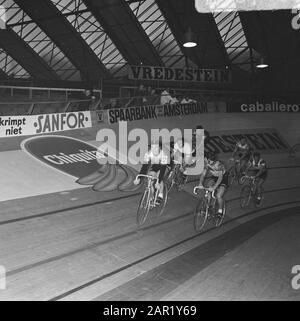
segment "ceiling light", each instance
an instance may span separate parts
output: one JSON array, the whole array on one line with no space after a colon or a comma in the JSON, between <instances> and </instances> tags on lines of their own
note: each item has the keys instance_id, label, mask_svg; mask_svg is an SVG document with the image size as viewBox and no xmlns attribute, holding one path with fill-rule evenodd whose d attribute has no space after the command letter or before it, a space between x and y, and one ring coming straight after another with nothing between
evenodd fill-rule
<instances>
[{"instance_id":1,"label":"ceiling light","mask_svg":"<svg viewBox=\"0 0 300 321\"><path fill-rule=\"evenodd\" d=\"M187 48L191 48L197 46L196 37L194 33L192 31L190 27L187 32L184 35L184 37L183 46Z\"/></svg>"}]
</instances>

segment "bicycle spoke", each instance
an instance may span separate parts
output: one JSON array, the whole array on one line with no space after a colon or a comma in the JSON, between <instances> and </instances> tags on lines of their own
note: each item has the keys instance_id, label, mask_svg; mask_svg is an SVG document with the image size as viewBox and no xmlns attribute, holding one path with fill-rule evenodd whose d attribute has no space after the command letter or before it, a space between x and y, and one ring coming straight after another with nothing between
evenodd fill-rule
<instances>
[{"instance_id":1,"label":"bicycle spoke","mask_svg":"<svg viewBox=\"0 0 300 321\"><path fill-rule=\"evenodd\" d=\"M137 212L137 223L138 227L142 226L145 222L147 218L150 208L150 197L151 192L148 190L146 190L143 194L140 201Z\"/></svg>"},{"instance_id":2,"label":"bicycle spoke","mask_svg":"<svg viewBox=\"0 0 300 321\"><path fill-rule=\"evenodd\" d=\"M224 203L222 211L222 215L221 215L217 213L215 216L215 226L218 227L221 225L224 219L226 212L226 203L224 199Z\"/></svg>"},{"instance_id":3,"label":"bicycle spoke","mask_svg":"<svg viewBox=\"0 0 300 321\"><path fill-rule=\"evenodd\" d=\"M241 208L244 208L248 206L251 198L251 188L247 185L248 186L244 186L241 191L240 198L240 204Z\"/></svg>"},{"instance_id":4,"label":"bicycle spoke","mask_svg":"<svg viewBox=\"0 0 300 321\"><path fill-rule=\"evenodd\" d=\"M255 200L254 203L255 201L255 206L259 208L260 207L262 206L264 198L264 191L262 187L260 195L259 196L260 196L260 200L258 200L258 193L257 192L255 196Z\"/></svg>"},{"instance_id":5,"label":"bicycle spoke","mask_svg":"<svg viewBox=\"0 0 300 321\"><path fill-rule=\"evenodd\" d=\"M197 232L201 231L205 225L206 222L208 217L208 208L207 199L202 199L204 200L200 200L194 212L194 227Z\"/></svg>"},{"instance_id":6,"label":"bicycle spoke","mask_svg":"<svg viewBox=\"0 0 300 321\"><path fill-rule=\"evenodd\" d=\"M168 198L168 191L165 186L164 188L163 199L161 202L162 203L158 206L157 207L158 215L161 216L163 215L165 208L167 204Z\"/></svg>"},{"instance_id":7,"label":"bicycle spoke","mask_svg":"<svg viewBox=\"0 0 300 321\"><path fill-rule=\"evenodd\" d=\"M236 168L232 167L229 169L228 176L228 183L230 187L232 184L233 184L236 177L235 169Z\"/></svg>"}]
</instances>

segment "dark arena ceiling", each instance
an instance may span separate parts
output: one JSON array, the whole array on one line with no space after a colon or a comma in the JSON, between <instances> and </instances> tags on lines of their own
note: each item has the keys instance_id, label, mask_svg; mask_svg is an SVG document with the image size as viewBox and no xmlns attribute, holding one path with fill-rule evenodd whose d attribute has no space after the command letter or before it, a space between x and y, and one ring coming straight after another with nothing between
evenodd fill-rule
<instances>
[{"instance_id":1,"label":"dark arena ceiling","mask_svg":"<svg viewBox=\"0 0 300 321\"><path fill-rule=\"evenodd\" d=\"M300 30L293 29L291 22L295 14L290 10L266 11L240 11L209 13L198 13L193 0L66 0L0 0L1 29L0 34L0 78L57 82L62 81L73 82L126 81L127 65L147 65L173 67L214 68L232 68L236 81L231 89L238 88L243 84L244 88L267 85L268 89L293 92L298 90L298 75L300 55ZM182 47L184 34L190 27L198 39L198 46L194 48L186 48ZM257 71L255 65L262 56L266 58L270 66L267 71Z\"/></svg>"}]
</instances>

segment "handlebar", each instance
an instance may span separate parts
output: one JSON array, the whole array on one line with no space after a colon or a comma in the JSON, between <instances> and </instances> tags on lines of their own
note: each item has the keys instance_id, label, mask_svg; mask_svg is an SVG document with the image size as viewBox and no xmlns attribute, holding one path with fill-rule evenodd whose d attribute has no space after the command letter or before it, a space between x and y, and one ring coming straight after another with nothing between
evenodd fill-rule
<instances>
[{"instance_id":1,"label":"handlebar","mask_svg":"<svg viewBox=\"0 0 300 321\"><path fill-rule=\"evenodd\" d=\"M195 188L194 186L193 193L196 194L198 193L195 191L199 190L201 190L210 191L208 190L210 189L205 187L201 188L198 186L196 186ZM215 195L215 190L210 193L212 193L212 197L215 198L214 193Z\"/></svg>"},{"instance_id":2,"label":"handlebar","mask_svg":"<svg viewBox=\"0 0 300 321\"><path fill-rule=\"evenodd\" d=\"M158 178L150 175L146 175L140 174L135 177L137 178L143 177L154 180L158 180Z\"/></svg>"},{"instance_id":3,"label":"handlebar","mask_svg":"<svg viewBox=\"0 0 300 321\"><path fill-rule=\"evenodd\" d=\"M256 178L257 177L253 176L244 175L242 178L246 179L255 180Z\"/></svg>"},{"instance_id":4,"label":"handlebar","mask_svg":"<svg viewBox=\"0 0 300 321\"><path fill-rule=\"evenodd\" d=\"M241 162L239 158L230 158L229 160L230 162L239 163Z\"/></svg>"},{"instance_id":5,"label":"handlebar","mask_svg":"<svg viewBox=\"0 0 300 321\"><path fill-rule=\"evenodd\" d=\"M174 161L174 164L179 165L183 164L182 163L181 161L178 161L174 159L173 163Z\"/></svg>"}]
</instances>

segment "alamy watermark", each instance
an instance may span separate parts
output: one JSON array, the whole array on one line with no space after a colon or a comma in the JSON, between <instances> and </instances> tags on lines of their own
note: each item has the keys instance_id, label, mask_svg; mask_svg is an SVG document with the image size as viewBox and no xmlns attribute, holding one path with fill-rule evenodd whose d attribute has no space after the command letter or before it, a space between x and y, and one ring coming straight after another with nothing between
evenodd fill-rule
<instances>
[{"instance_id":1,"label":"alamy watermark","mask_svg":"<svg viewBox=\"0 0 300 321\"><path fill-rule=\"evenodd\" d=\"M5 290L6 288L6 270L4 266L2 265L0 265L0 290Z\"/></svg>"},{"instance_id":2,"label":"alamy watermark","mask_svg":"<svg viewBox=\"0 0 300 321\"><path fill-rule=\"evenodd\" d=\"M292 267L292 271L291 272L293 276L294 274L294 276L291 281L291 285L294 290L300 290L300 265L296 265Z\"/></svg>"},{"instance_id":3,"label":"alamy watermark","mask_svg":"<svg viewBox=\"0 0 300 321\"><path fill-rule=\"evenodd\" d=\"M169 130L165 128L155 129L150 129L150 134L144 128L135 128L128 131L127 122L119 122L118 135L116 133L113 129L108 128L104 128L98 131L96 139L101 144L98 148L97 155L98 162L101 164L111 163L109 164L118 164L116 163L135 165L143 163L145 154L149 151L149 147L153 142L160 143L161 146L164 152L170 159L172 151L170 150L171 143L177 143L186 158L192 158L191 154L198 155L193 158L196 166L201 166L204 159L204 133L203 129L198 129L193 131L193 129L185 129L183 130L176 128Z\"/></svg>"}]
</instances>

